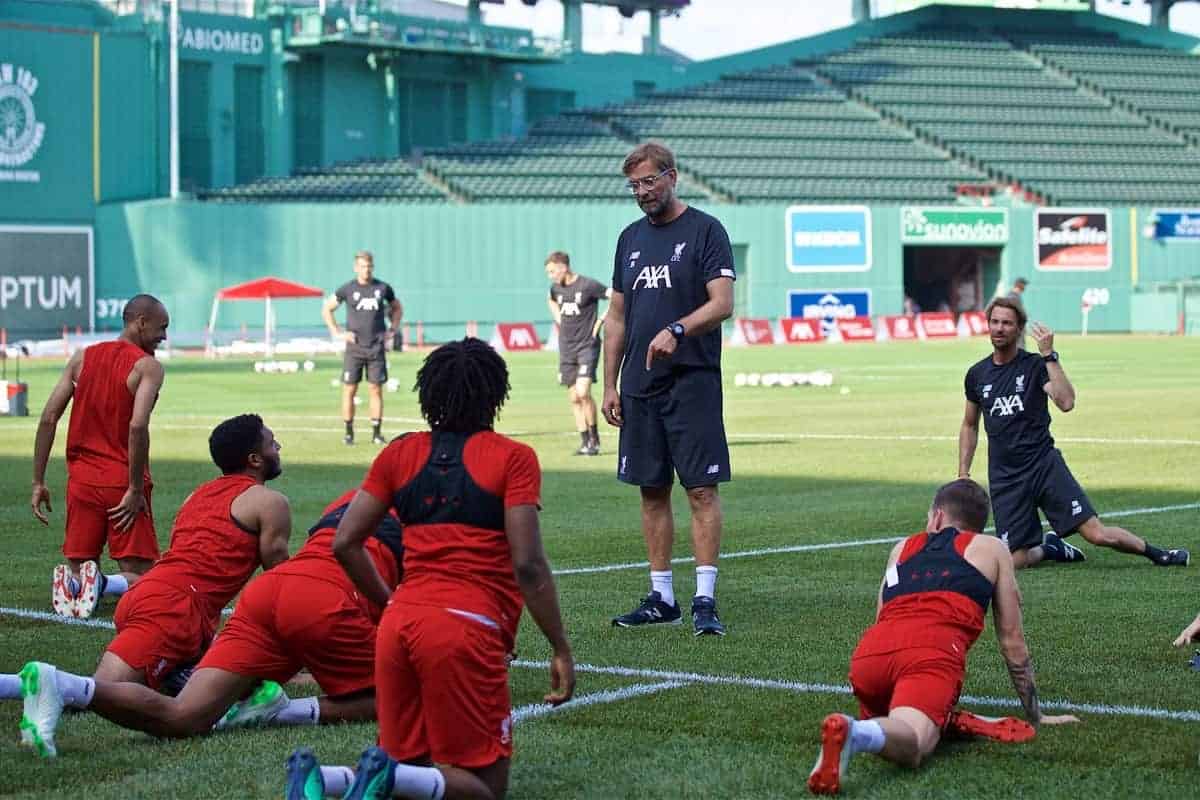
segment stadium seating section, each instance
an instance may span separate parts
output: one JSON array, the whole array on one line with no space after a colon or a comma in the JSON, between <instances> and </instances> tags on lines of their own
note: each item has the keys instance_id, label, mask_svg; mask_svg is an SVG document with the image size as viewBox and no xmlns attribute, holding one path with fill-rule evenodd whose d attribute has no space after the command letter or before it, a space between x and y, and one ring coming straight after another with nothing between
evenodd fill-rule
<instances>
[{"instance_id":1,"label":"stadium seating section","mask_svg":"<svg viewBox=\"0 0 1200 800\"><path fill-rule=\"evenodd\" d=\"M1132 43L1104 33L931 28L885 37L860 39L854 47L818 59L733 74L706 84L664 92L617 105L573 111L541 121L520 141L477 143L423 153L418 160L350 164L209 193L217 200L517 201L626 199L620 173L621 158L636 143L653 139L668 144L679 156L681 193L687 199L745 202L948 202L966 185L1015 186L1050 204L1128 203L1139 204L1196 203L1200 171L1200 57Z\"/></svg>"}]
</instances>

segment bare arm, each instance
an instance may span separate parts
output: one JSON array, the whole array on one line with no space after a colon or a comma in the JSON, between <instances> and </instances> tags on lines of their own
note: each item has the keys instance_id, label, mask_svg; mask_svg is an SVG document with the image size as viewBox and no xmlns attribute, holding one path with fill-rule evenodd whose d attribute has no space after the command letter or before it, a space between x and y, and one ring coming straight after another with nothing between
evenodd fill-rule
<instances>
[{"instance_id":1,"label":"bare arm","mask_svg":"<svg viewBox=\"0 0 1200 800\"><path fill-rule=\"evenodd\" d=\"M74 354L48 397L40 418L35 438L31 506L35 517L44 524L48 524L46 512L51 511L49 491L45 485L45 474L56 433L57 425L65 411L73 396L74 386L83 358L83 349Z\"/></svg>"},{"instance_id":2,"label":"bare arm","mask_svg":"<svg viewBox=\"0 0 1200 800\"><path fill-rule=\"evenodd\" d=\"M247 494L252 494L253 514L259 533L259 555L265 571L289 559L289 542L291 531L291 515L289 502L282 493L263 487L253 487Z\"/></svg>"},{"instance_id":3,"label":"bare arm","mask_svg":"<svg viewBox=\"0 0 1200 800\"><path fill-rule=\"evenodd\" d=\"M618 380L625 344L625 318L623 293L612 291L604 328L603 360L604 364L602 414L610 424L619 428L623 424L619 394L617 390Z\"/></svg>"},{"instance_id":4,"label":"bare arm","mask_svg":"<svg viewBox=\"0 0 1200 800\"><path fill-rule=\"evenodd\" d=\"M332 547L335 556L351 580L369 601L379 607L386 606L391 595L391 588L380 574L364 547L366 540L374 533L387 511L387 505L381 502L368 492L360 490L346 511L337 529Z\"/></svg>"},{"instance_id":5,"label":"bare arm","mask_svg":"<svg viewBox=\"0 0 1200 800\"><path fill-rule=\"evenodd\" d=\"M604 297L604 301L597 301L598 307L597 318L592 331L592 337L598 336L605 323L605 315L600 313L599 304L601 302L607 302L612 296L614 290L610 287L605 289Z\"/></svg>"},{"instance_id":6,"label":"bare arm","mask_svg":"<svg viewBox=\"0 0 1200 800\"><path fill-rule=\"evenodd\" d=\"M715 329L733 314L733 279L720 276L706 283L708 298L702 305L678 321L683 326L686 336L700 336ZM647 348L646 369L650 369L654 360L662 358L671 358L677 346L677 339L668 329L658 333Z\"/></svg>"},{"instance_id":7,"label":"bare arm","mask_svg":"<svg viewBox=\"0 0 1200 800\"><path fill-rule=\"evenodd\" d=\"M139 360L134 368L137 382L134 391L133 408L130 422L127 447L128 457L128 482L126 491L117 505L107 509L107 516L117 530L127 530L133 525L138 515L146 511L147 505L145 496L144 478L147 467L150 441L149 430L149 420L164 379L164 367L154 358L149 356Z\"/></svg>"},{"instance_id":8,"label":"bare arm","mask_svg":"<svg viewBox=\"0 0 1200 800\"><path fill-rule=\"evenodd\" d=\"M540 535L537 507L533 505L519 505L505 510L505 528L514 567L515 576L530 614L552 647L551 672L551 692L544 697L546 702L557 705L569 700L573 694L575 682L573 655L562 621L556 589L551 570L544 553Z\"/></svg>"},{"instance_id":9,"label":"bare arm","mask_svg":"<svg viewBox=\"0 0 1200 800\"><path fill-rule=\"evenodd\" d=\"M981 412L979 405L967 399L963 419L960 429L958 443L959 447L958 478L968 477L978 443L979 427Z\"/></svg>"},{"instance_id":10,"label":"bare arm","mask_svg":"<svg viewBox=\"0 0 1200 800\"><path fill-rule=\"evenodd\" d=\"M553 321L557 324L561 324L561 312L558 306L554 301L553 298L548 296L547 299L547 304Z\"/></svg>"},{"instance_id":11,"label":"bare arm","mask_svg":"<svg viewBox=\"0 0 1200 800\"><path fill-rule=\"evenodd\" d=\"M1045 363L1049 380L1043 388L1059 410L1065 413L1071 411L1075 404L1075 391L1060 363L1056 361ZM1038 322L1034 322L1031 326L1031 332L1037 344L1039 352L1044 356L1050 355L1053 351L1053 343L1054 335L1052 330Z\"/></svg>"},{"instance_id":12,"label":"bare arm","mask_svg":"<svg viewBox=\"0 0 1200 800\"><path fill-rule=\"evenodd\" d=\"M881 582L877 595L876 622L882 610L884 589L887 584L888 576L898 561L904 545L903 540L895 545L890 554L885 570L885 574Z\"/></svg>"},{"instance_id":13,"label":"bare arm","mask_svg":"<svg viewBox=\"0 0 1200 800\"><path fill-rule=\"evenodd\" d=\"M1200 615L1197 616L1176 638L1173 643L1175 647L1181 647L1195 640L1200 631Z\"/></svg>"},{"instance_id":14,"label":"bare arm","mask_svg":"<svg viewBox=\"0 0 1200 800\"><path fill-rule=\"evenodd\" d=\"M390 326L393 331L399 330L400 324L403 318L403 307L401 303L398 299L393 298L389 305Z\"/></svg>"},{"instance_id":15,"label":"bare arm","mask_svg":"<svg viewBox=\"0 0 1200 800\"><path fill-rule=\"evenodd\" d=\"M349 343L353 343L355 337L351 333L339 329L334 316L334 312L340 303L336 295L331 295L325 302L322 307L322 318L332 338L337 339L342 339Z\"/></svg>"}]
</instances>

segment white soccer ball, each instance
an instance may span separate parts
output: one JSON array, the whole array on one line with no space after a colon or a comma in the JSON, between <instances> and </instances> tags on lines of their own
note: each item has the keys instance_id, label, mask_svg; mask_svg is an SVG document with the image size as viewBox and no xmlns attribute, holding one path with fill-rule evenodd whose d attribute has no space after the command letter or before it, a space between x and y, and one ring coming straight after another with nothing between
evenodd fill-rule
<instances>
[{"instance_id":1,"label":"white soccer ball","mask_svg":"<svg viewBox=\"0 0 1200 800\"><path fill-rule=\"evenodd\" d=\"M337 388L340 384L341 383L338 379L334 378L333 378L331 379L330 380L330 386L334 388Z\"/></svg>"},{"instance_id":2,"label":"white soccer ball","mask_svg":"<svg viewBox=\"0 0 1200 800\"><path fill-rule=\"evenodd\" d=\"M851 391L849 387L843 385L840 390L840 394L844 396L849 395Z\"/></svg>"},{"instance_id":3,"label":"white soccer ball","mask_svg":"<svg viewBox=\"0 0 1200 800\"><path fill-rule=\"evenodd\" d=\"M760 385L761 379L760 374L756 373L749 373L747 376L747 385L752 387Z\"/></svg>"},{"instance_id":4,"label":"white soccer ball","mask_svg":"<svg viewBox=\"0 0 1200 800\"><path fill-rule=\"evenodd\" d=\"M362 398L356 395L353 399L353 405L357 406L361 404L362 402Z\"/></svg>"},{"instance_id":5,"label":"white soccer ball","mask_svg":"<svg viewBox=\"0 0 1200 800\"><path fill-rule=\"evenodd\" d=\"M312 360L307 360L303 362L303 368L305 372L310 372L314 370L316 365Z\"/></svg>"},{"instance_id":6,"label":"white soccer ball","mask_svg":"<svg viewBox=\"0 0 1200 800\"><path fill-rule=\"evenodd\" d=\"M264 364L260 361L256 361L253 365L254 370L256 373L260 373L264 371Z\"/></svg>"},{"instance_id":7,"label":"white soccer ball","mask_svg":"<svg viewBox=\"0 0 1200 800\"><path fill-rule=\"evenodd\" d=\"M747 378L746 374L742 373L737 373L734 380L735 386L742 387L747 386Z\"/></svg>"},{"instance_id":8,"label":"white soccer ball","mask_svg":"<svg viewBox=\"0 0 1200 800\"><path fill-rule=\"evenodd\" d=\"M386 383L387 391L392 392L397 392L399 388L400 384L399 380L395 378L390 378Z\"/></svg>"},{"instance_id":9,"label":"white soccer ball","mask_svg":"<svg viewBox=\"0 0 1200 800\"><path fill-rule=\"evenodd\" d=\"M779 376L779 385L786 387L791 387L797 384L794 375L787 373L781 373Z\"/></svg>"}]
</instances>

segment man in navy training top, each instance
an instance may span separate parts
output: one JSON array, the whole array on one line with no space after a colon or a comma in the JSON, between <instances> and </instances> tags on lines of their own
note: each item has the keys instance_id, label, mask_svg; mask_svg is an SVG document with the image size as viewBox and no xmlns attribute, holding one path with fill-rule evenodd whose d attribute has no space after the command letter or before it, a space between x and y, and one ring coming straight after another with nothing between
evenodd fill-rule
<instances>
[{"instance_id":1,"label":"man in navy training top","mask_svg":"<svg viewBox=\"0 0 1200 800\"><path fill-rule=\"evenodd\" d=\"M1051 330L1036 321L1030 329L1039 353L1019 349L1027 319L1022 303L1010 298L995 298L986 309L993 353L968 369L964 384L967 405L959 436L959 478L968 477L978 441L979 420L982 413L989 441L988 468L993 516L997 535L1008 545L1017 569L1043 562L1082 562L1084 554L1062 538L1077 531L1091 544L1146 557L1158 566L1187 566L1190 553L1184 549L1160 549L1124 529L1103 524L1057 448L1049 431L1048 396L1062 413L1073 410L1076 394L1062 367ZM1039 507L1053 529L1043 537Z\"/></svg>"},{"instance_id":2,"label":"man in navy training top","mask_svg":"<svg viewBox=\"0 0 1200 800\"><path fill-rule=\"evenodd\" d=\"M671 555L674 535L671 499L673 472L677 472L690 503L697 586L691 609L695 635L724 635L714 599L722 521L717 485L731 479L728 448L723 425L720 362L722 321L732 316L735 272L729 237L719 220L685 204L677 197L675 159L669 148L653 142L636 147L622 165L628 187L645 216L628 226L618 238L604 340L604 396L602 408L606 421L620 429L617 479L640 487L642 525L650 562L651 591L633 611L614 618L613 625L624 627L681 622L672 584Z\"/></svg>"}]
</instances>

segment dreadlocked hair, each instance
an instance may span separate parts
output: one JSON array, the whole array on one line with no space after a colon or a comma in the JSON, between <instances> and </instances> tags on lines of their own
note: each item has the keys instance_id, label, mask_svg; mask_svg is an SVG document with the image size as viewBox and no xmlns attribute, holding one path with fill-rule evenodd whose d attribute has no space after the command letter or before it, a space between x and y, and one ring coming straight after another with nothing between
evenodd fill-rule
<instances>
[{"instance_id":1,"label":"dreadlocked hair","mask_svg":"<svg viewBox=\"0 0 1200 800\"><path fill-rule=\"evenodd\" d=\"M427 357L417 374L414 389L417 393L422 414L432 429L452 432L469 433L492 428L496 415L508 396L510 388L507 366L502 357L487 343L477 338L468 337L441 345Z\"/></svg>"}]
</instances>

